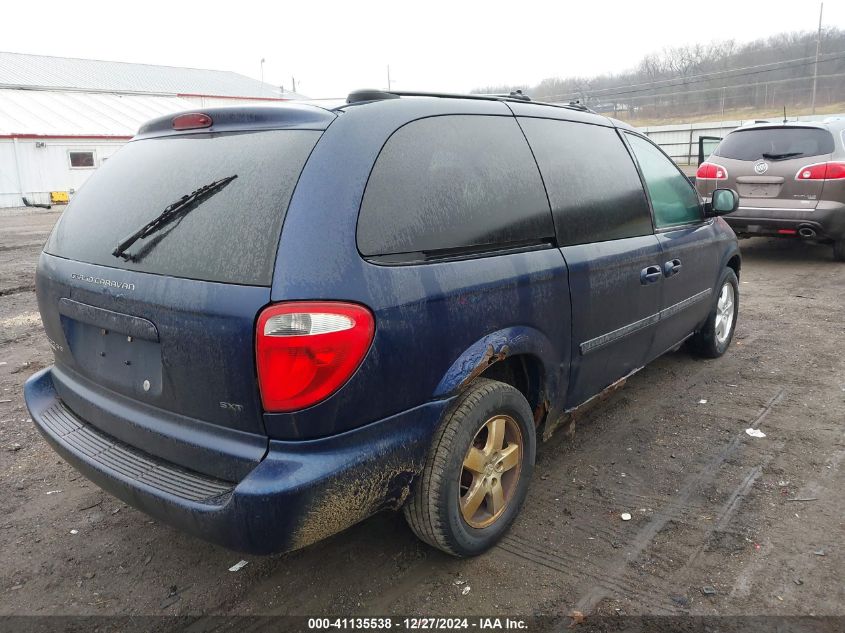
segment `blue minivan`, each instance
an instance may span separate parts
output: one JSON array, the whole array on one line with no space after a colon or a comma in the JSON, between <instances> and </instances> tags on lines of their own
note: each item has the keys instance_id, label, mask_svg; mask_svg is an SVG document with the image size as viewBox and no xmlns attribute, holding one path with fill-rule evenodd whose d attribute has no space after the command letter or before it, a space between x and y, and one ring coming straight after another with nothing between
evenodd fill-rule
<instances>
[{"instance_id":1,"label":"blue minivan","mask_svg":"<svg viewBox=\"0 0 845 633\"><path fill-rule=\"evenodd\" d=\"M737 195L723 188L705 205L687 179L657 146L625 124L573 106L546 105L514 97L360 92L335 107L295 104L272 107L212 108L151 120L78 191L46 243L37 268L37 298L55 363L28 379L24 394L34 422L57 453L111 494L159 519L223 546L258 554L304 547L384 509L401 509L419 538L455 556L476 555L493 545L514 520L527 493L538 439L546 439L585 406L660 355L681 345L710 358L728 349L737 319L740 258L735 235L720 216L737 208Z\"/></svg>"}]
</instances>

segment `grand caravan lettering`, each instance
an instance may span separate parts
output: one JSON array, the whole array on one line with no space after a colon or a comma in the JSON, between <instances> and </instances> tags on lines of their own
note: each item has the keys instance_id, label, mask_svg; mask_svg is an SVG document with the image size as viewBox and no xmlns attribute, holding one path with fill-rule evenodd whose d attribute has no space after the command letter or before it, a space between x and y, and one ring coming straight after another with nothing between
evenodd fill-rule
<instances>
[{"instance_id":1,"label":"grand caravan lettering","mask_svg":"<svg viewBox=\"0 0 845 633\"><path fill-rule=\"evenodd\" d=\"M135 289L135 284L123 282L75 273L71 273L71 279L82 281L88 283L114 288L122 290L127 290L131 291Z\"/></svg>"}]
</instances>

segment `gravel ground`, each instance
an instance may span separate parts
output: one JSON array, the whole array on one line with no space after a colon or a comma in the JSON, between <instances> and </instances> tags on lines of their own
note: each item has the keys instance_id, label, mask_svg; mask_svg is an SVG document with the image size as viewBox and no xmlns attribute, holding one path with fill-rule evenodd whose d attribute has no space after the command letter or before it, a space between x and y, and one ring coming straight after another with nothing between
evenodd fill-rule
<instances>
[{"instance_id":1,"label":"gravel ground","mask_svg":"<svg viewBox=\"0 0 845 633\"><path fill-rule=\"evenodd\" d=\"M534 481L521 516L499 547L473 560L454 560L417 542L397 514L381 514L342 534L298 552L270 557L247 557L248 564L236 573L227 570L243 557L192 538L159 523L100 491L57 457L32 427L20 391L27 376L51 362L51 353L40 327L32 281L38 253L58 213L22 212L0 216L0 496L0 614L176 614L443 615L447 614L594 615L845 615L845 494L845 355L845 264L833 262L830 247L789 240L743 240L740 321L732 349L721 360L699 360L681 351L667 355L643 370L581 422L574 440L557 437L540 447ZM758 425L767 437L749 438L744 429Z\"/></svg>"}]
</instances>

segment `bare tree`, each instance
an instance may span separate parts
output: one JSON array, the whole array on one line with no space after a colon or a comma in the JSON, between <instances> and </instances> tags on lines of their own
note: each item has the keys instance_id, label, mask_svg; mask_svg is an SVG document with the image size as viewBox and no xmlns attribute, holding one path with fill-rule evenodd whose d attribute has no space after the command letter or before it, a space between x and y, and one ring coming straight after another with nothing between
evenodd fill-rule
<instances>
[{"instance_id":1,"label":"bare tree","mask_svg":"<svg viewBox=\"0 0 845 633\"><path fill-rule=\"evenodd\" d=\"M494 86L477 89L472 92L506 93L518 88L539 100L565 102L576 99L598 110L625 116L686 116L746 108L752 110L787 108L794 111L807 105L810 99L816 32L786 32L744 44L729 40L670 47L646 55L629 71L590 77L546 78L535 86ZM817 103L820 107L831 104L845 103L845 30L827 27L822 34Z\"/></svg>"}]
</instances>

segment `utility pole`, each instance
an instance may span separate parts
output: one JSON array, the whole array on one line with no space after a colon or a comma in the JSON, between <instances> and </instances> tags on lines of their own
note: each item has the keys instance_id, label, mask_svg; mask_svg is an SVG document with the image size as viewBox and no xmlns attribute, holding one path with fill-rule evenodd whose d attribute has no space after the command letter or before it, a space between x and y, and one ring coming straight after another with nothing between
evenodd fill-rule
<instances>
[{"instance_id":1,"label":"utility pole","mask_svg":"<svg viewBox=\"0 0 845 633\"><path fill-rule=\"evenodd\" d=\"M264 83L264 67L265 59L261 57L260 64L260 68L261 82Z\"/></svg>"},{"instance_id":2,"label":"utility pole","mask_svg":"<svg viewBox=\"0 0 845 633\"><path fill-rule=\"evenodd\" d=\"M823 1L820 5L819 22L817 37L817 42L814 68L811 112L814 116L816 112L816 97L817 87L818 65L820 50L820 43L822 27Z\"/></svg>"},{"instance_id":3,"label":"utility pole","mask_svg":"<svg viewBox=\"0 0 845 633\"><path fill-rule=\"evenodd\" d=\"M291 76L292 82L292 92L296 93L296 84L295 77Z\"/></svg>"},{"instance_id":4,"label":"utility pole","mask_svg":"<svg viewBox=\"0 0 845 633\"><path fill-rule=\"evenodd\" d=\"M387 91L390 92L391 90L391 84L390 67L388 63L387 68Z\"/></svg>"}]
</instances>

